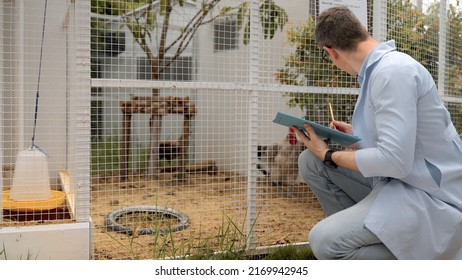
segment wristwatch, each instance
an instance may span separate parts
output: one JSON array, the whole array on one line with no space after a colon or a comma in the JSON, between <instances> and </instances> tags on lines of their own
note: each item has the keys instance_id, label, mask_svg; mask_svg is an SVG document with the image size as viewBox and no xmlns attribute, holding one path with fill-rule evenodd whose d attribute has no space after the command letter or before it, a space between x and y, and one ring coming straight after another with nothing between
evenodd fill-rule
<instances>
[{"instance_id":1,"label":"wristwatch","mask_svg":"<svg viewBox=\"0 0 462 280\"><path fill-rule=\"evenodd\" d=\"M332 159L332 154L337 151L329 149L325 154L323 162L326 166L333 168L337 168L338 166Z\"/></svg>"}]
</instances>

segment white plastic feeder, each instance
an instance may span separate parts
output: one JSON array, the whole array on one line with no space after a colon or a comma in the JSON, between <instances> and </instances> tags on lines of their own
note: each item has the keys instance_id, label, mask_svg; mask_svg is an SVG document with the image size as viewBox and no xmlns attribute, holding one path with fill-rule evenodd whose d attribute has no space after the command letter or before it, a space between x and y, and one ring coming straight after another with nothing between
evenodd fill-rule
<instances>
[{"instance_id":1,"label":"white plastic feeder","mask_svg":"<svg viewBox=\"0 0 462 280\"><path fill-rule=\"evenodd\" d=\"M10 199L14 201L28 201L49 200L51 196L50 179L49 175L47 155L35 147L30 147L30 148L19 153L17 157L10 195Z\"/></svg>"}]
</instances>

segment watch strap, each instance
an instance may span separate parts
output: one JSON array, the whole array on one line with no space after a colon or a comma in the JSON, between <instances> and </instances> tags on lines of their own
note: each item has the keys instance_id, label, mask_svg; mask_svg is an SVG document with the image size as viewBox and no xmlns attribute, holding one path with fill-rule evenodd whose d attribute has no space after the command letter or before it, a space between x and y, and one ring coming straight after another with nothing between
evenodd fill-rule
<instances>
[{"instance_id":1,"label":"watch strap","mask_svg":"<svg viewBox=\"0 0 462 280\"><path fill-rule=\"evenodd\" d=\"M336 168L337 166L337 164L333 161L332 157L333 153L337 152L336 151L331 149L329 150L325 153L324 159L324 163L327 164L332 167Z\"/></svg>"}]
</instances>

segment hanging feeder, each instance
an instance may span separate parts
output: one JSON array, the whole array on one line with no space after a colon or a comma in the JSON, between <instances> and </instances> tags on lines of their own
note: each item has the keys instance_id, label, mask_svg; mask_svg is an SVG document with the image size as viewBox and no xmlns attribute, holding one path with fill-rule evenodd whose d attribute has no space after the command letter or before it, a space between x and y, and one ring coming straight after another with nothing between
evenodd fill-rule
<instances>
[{"instance_id":1,"label":"hanging feeder","mask_svg":"<svg viewBox=\"0 0 462 280\"><path fill-rule=\"evenodd\" d=\"M46 200L50 199L51 195L50 181L48 169L48 161L46 155L35 147L32 147L19 153L17 156L13 179L11 188L10 199L16 201L25 201Z\"/></svg>"},{"instance_id":2,"label":"hanging feeder","mask_svg":"<svg viewBox=\"0 0 462 280\"><path fill-rule=\"evenodd\" d=\"M34 145L28 149L20 152L17 157L16 162L11 189L3 191L2 200L3 198L3 209L16 212L21 212L25 213L32 212L32 213L52 210L63 206L65 201L65 193L61 191L51 190L48 166L48 156L41 150Z\"/></svg>"},{"instance_id":3,"label":"hanging feeder","mask_svg":"<svg viewBox=\"0 0 462 280\"><path fill-rule=\"evenodd\" d=\"M52 191L50 185L50 180L48 168L48 157L46 153L35 144L36 127L37 125L38 107L43 47L45 28L47 4L47 0L45 0L45 4L43 20L42 33L38 74L37 88L35 102L35 106L34 123L32 137L32 143L31 147L21 152L17 156L11 190L4 190L2 195L3 205L3 209L7 210L11 210L19 212L31 212L55 209L63 205L65 200L65 193L58 191Z\"/></svg>"}]
</instances>

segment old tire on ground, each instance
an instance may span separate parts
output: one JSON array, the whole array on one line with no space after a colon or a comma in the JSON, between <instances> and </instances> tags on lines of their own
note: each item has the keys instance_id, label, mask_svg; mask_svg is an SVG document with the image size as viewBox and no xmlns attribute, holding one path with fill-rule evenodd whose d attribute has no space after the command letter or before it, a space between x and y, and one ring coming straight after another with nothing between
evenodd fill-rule
<instances>
[{"instance_id":1,"label":"old tire on ground","mask_svg":"<svg viewBox=\"0 0 462 280\"><path fill-rule=\"evenodd\" d=\"M132 235L136 232L139 235L153 235L160 234L162 235L169 232L173 232L182 230L188 227L190 220L188 216L183 213L178 211L171 208L162 207L158 206L136 206L132 207L128 207L113 211L108 214L105 218L105 227L118 233L122 233ZM132 228L128 226L121 224L117 221L125 215L130 214L136 214L138 213L144 213L157 216L165 216L171 218L176 218L179 223L166 229L148 228Z\"/></svg>"}]
</instances>

